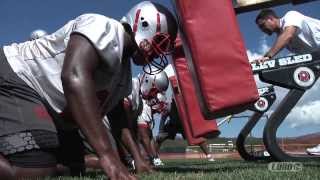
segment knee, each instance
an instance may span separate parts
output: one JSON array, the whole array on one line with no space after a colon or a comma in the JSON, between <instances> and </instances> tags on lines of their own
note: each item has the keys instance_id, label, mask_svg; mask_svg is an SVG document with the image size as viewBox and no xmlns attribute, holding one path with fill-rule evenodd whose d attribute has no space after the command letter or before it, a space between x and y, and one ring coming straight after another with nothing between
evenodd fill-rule
<instances>
[{"instance_id":1,"label":"knee","mask_svg":"<svg viewBox=\"0 0 320 180\"><path fill-rule=\"evenodd\" d=\"M14 176L14 172L11 166L7 160L0 155L0 175L1 179L9 180L13 180L15 179Z\"/></svg>"},{"instance_id":2,"label":"knee","mask_svg":"<svg viewBox=\"0 0 320 180\"><path fill-rule=\"evenodd\" d=\"M1 170L0 175L1 179L6 180L15 180L14 175L15 174L11 171L12 172L5 171L7 172L3 172L1 168L0 172Z\"/></svg>"},{"instance_id":3,"label":"knee","mask_svg":"<svg viewBox=\"0 0 320 180\"><path fill-rule=\"evenodd\" d=\"M141 140L145 142L148 142L149 141L149 137L147 135L143 134L141 134L140 137Z\"/></svg>"},{"instance_id":4,"label":"knee","mask_svg":"<svg viewBox=\"0 0 320 180\"><path fill-rule=\"evenodd\" d=\"M148 132L144 130L140 130L142 131L139 131L139 135L141 139L148 140L150 139L149 136Z\"/></svg>"}]
</instances>

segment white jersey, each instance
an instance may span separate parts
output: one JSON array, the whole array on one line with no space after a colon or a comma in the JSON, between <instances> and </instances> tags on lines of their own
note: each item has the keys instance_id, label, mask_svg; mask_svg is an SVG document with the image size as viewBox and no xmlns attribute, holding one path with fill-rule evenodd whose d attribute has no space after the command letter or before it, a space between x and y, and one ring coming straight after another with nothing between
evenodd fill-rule
<instances>
[{"instance_id":1,"label":"white jersey","mask_svg":"<svg viewBox=\"0 0 320 180\"><path fill-rule=\"evenodd\" d=\"M171 98L167 99L165 94L163 93L165 92L159 92L161 93L157 93L157 97L153 99L147 100L143 99L143 108L141 113L138 118L138 124L150 124L151 121L151 123L154 121L153 116L153 114L158 113L162 115L165 114L170 111L171 107Z\"/></svg>"},{"instance_id":2,"label":"white jersey","mask_svg":"<svg viewBox=\"0 0 320 180\"><path fill-rule=\"evenodd\" d=\"M137 118L137 123L141 125L152 125L153 119L153 113L157 111L156 110L160 109L165 108L164 111L169 110L166 108L170 108L167 103L168 103L165 94L161 93L157 93L157 97L150 99L147 100L142 98L140 91L141 86L139 78L133 78L132 81L132 90L131 94L127 97L130 102L131 106L131 115L134 119ZM166 105L164 106L161 105Z\"/></svg>"},{"instance_id":3,"label":"white jersey","mask_svg":"<svg viewBox=\"0 0 320 180\"><path fill-rule=\"evenodd\" d=\"M287 46L287 49L292 52L295 53L299 54L318 50L320 49L320 20L309 17L302 14L296 11L289 11L281 18L280 19L280 26L282 30L289 26L293 26L297 27L297 31L295 35L292 40L291 40Z\"/></svg>"},{"instance_id":4,"label":"white jersey","mask_svg":"<svg viewBox=\"0 0 320 180\"><path fill-rule=\"evenodd\" d=\"M147 125L148 124L153 123L153 116L151 107L149 106L146 100L142 99L143 104L143 108L141 113L138 117L137 122L139 124L143 124Z\"/></svg>"},{"instance_id":5,"label":"white jersey","mask_svg":"<svg viewBox=\"0 0 320 180\"><path fill-rule=\"evenodd\" d=\"M97 14L84 14L70 21L65 25L54 33L35 40L17 44L15 43L3 48L9 63L16 74L44 98L45 98L55 111L60 112L64 109L66 103L62 86L61 75L62 67L64 62L65 52L71 33L78 33L86 37L93 44L103 61L95 73L96 91L105 90L110 94L106 102L111 104L104 104L109 110L121 99L128 95L131 90L131 68L129 59L123 59L124 37L125 31L121 23L113 19Z\"/></svg>"},{"instance_id":6,"label":"white jersey","mask_svg":"<svg viewBox=\"0 0 320 180\"><path fill-rule=\"evenodd\" d=\"M138 78L132 78L132 89L131 93L128 97L128 99L130 102L131 106L131 110L135 112L139 110L139 108L142 104L142 99L140 95L140 82Z\"/></svg>"}]
</instances>

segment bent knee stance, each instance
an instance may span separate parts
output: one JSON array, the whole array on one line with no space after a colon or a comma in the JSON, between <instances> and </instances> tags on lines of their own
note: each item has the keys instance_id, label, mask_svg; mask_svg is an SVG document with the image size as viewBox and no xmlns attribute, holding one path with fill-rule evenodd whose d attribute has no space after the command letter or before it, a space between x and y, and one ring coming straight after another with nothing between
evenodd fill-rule
<instances>
[{"instance_id":1,"label":"bent knee stance","mask_svg":"<svg viewBox=\"0 0 320 180\"><path fill-rule=\"evenodd\" d=\"M0 161L0 176L6 178L2 178L10 180L13 179L18 179L24 177L35 177L52 176L57 174L56 162L55 156L51 152L39 150L31 150L29 151L16 153L5 156L4 155Z\"/></svg>"},{"instance_id":2,"label":"bent knee stance","mask_svg":"<svg viewBox=\"0 0 320 180\"><path fill-rule=\"evenodd\" d=\"M56 156L56 148L58 144L57 138L55 133L48 132L44 131L40 131L36 132L33 131L29 132L21 132L0 137L0 152L2 155L2 164L1 169L8 174L12 174L15 178L28 176L29 177L54 175L56 172L57 159Z\"/></svg>"},{"instance_id":3,"label":"bent knee stance","mask_svg":"<svg viewBox=\"0 0 320 180\"><path fill-rule=\"evenodd\" d=\"M0 154L0 177L7 180L13 180L14 178L14 173L13 169L10 164L3 156L3 155Z\"/></svg>"}]
</instances>

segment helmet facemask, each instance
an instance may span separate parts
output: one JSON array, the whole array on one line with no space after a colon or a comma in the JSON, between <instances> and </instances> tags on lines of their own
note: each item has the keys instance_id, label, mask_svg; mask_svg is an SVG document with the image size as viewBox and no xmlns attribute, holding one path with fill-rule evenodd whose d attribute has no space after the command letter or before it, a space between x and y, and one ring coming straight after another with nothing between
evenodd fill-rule
<instances>
[{"instance_id":1,"label":"helmet facemask","mask_svg":"<svg viewBox=\"0 0 320 180\"><path fill-rule=\"evenodd\" d=\"M158 33L152 38L151 45L152 49L149 57L145 57L148 59L152 56L152 59L148 64L143 67L144 72L148 74L156 74L162 71L168 64L168 60L166 56L171 54L172 50L173 50L174 44L170 38L170 35L165 33Z\"/></svg>"},{"instance_id":2,"label":"helmet facemask","mask_svg":"<svg viewBox=\"0 0 320 180\"><path fill-rule=\"evenodd\" d=\"M145 1L134 6L122 20L124 22L130 24L135 37L135 40L140 50L144 56L144 60L147 64L143 66L143 71L148 74L156 74L160 72L167 66L168 62L166 55L169 55L173 49L174 45L174 41L176 37L177 31L177 25L174 17L168 9L157 3Z\"/></svg>"}]
</instances>

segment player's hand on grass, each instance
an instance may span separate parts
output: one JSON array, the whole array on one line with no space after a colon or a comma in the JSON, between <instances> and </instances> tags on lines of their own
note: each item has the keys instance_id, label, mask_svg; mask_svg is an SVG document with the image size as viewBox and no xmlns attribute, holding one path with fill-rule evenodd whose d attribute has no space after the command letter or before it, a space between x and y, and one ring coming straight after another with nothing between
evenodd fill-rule
<instances>
[{"instance_id":1,"label":"player's hand on grass","mask_svg":"<svg viewBox=\"0 0 320 180\"><path fill-rule=\"evenodd\" d=\"M136 161L136 165L135 163L136 169L136 173L152 173L153 171L152 167L148 165L148 164L147 162L142 160L143 161Z\"/></svg>"},{"instance_id":2,"label":"player's hand on grass","mask_svg":"<svg viewBox=\"0 0 320 180\"><path fill-rule=\"evenodd\" d=\"M111 180L137 180L137 179L134 175L130 174L126 167L117 159L115 155L111 155L115 153L110 153L110 154L100 157L99 161L102 168L105 173L106 174L107 174L110 179Z\"/></svg>"}]
</instances>

